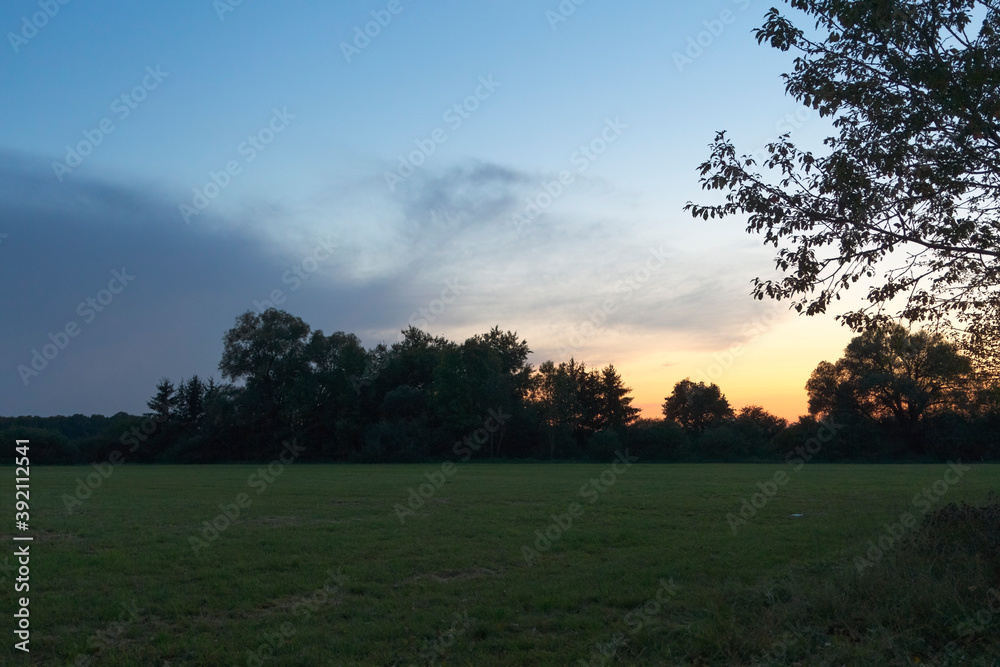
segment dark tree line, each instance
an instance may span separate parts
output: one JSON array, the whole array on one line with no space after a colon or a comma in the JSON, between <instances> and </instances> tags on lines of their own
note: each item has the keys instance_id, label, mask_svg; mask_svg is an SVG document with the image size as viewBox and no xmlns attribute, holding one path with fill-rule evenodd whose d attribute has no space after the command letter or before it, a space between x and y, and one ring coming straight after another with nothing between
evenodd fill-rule
<instances>
[{"instance_id":1,"label":"dark tree line","mask_svg":"<svg viewBox=\"0 0 1000 667\"><path fill-rule=\"evenodd\" d=\"M873 330L854 339L837 362L820 362L807 383L810 414L791 424L754 404L735 411L718 385L680 380L662 403L663 419L641 419L622 378L612 364L598 370L576 360L529 365L530 348L516 333L495 328L457 343L410 326L398 342L366 349L355 334L316 331L292 314L273 309L260 314L246 312L224 336L220 381L195 376L176 382L163 377L156 385L144 415L0 418L0 436L7 442L30 436L37 463L82 463L106 460L116 450L131 462L211 462L272 460L290 439L305 448L302 461L403 462L450 459L605 460L624 449L646 461L778 461L833 422L838 437L825 444L820 460L849 461L975 459L999 456L1000 388L961 348L940 335L894 327Z\"/></svg>"},{"instance_id":2,"label":"dark tree line","mask_svg":"<svg viewBox=\"0 0 1000 667\"><path fill-rule=\"evenodd\" d=\"M940 334L926 331L911 332L898 325L869 330L852 339L841 359L834 363L822 361L813 372L806 385L811 416L836 420L845 427L839 438L845 458L889 459L901 456L937 459L962 457L967 460L978 460L1000 456L1000 386L992 374L984 370L989 363L963 354L960 347Z\"/></svg>"},{"instance_id":3,"label":"dark tree line","mask_svg":"<svg viewBox=\"0 0 1000 667\"><path fill-rule=\"evenodd\" d=\"M118 418L124 436L113 443L102 430L102 445L83 452L60 440L66 452L58 462L72 462L81 457L97 458L128 444L135 461L198 462L268 460L290 439L305 447L304 461L414 461L453 457L456 444L480 430L489 419L497 426L486 430L487 441L475 447L474 458L573 459L602 454L608 447L595 452L592 441L617 444L638 415L624 382L613 366L593 370L574 360L557 366L547 361L537 372L527 361L530 351L526 341L497 327L458 343L409 326L399 342L366 349L355 334L336 332L328 335L287 312L271 309L260 314L245 312L223 336L224 350L219 365L223 381L193 377L176 383L165 377L157 383L137 433L125 414Z\"/></svg>"}]
</instances>

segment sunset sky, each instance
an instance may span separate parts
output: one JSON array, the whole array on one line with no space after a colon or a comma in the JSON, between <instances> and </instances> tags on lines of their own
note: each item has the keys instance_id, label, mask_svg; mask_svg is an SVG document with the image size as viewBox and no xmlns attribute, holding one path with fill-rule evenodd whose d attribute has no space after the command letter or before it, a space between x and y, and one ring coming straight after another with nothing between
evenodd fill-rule
<instances>
[{"instance_id":1,"label":"sunset sky","mask_svg":"<svg viewBox=\"0 0 1000 667\"><path fill-rule=\"evenodd\" d=\"M736 408L753 402L791 420L806 411L804 384L818 361L838 358L851 334L832 319L797 317L782 304L750 299L752 277L771 275L774 254L736 220L696 221L681 209L688 200L706 204L719 196L701 191L697 172L716 130L727 129L741 151L753 154L784 131L809 147L819 147L829 123L785 96L782 78L794 57L757 44L752 34L770 5L747 0L690 3L515 0L477 2L396 0L343 3L186 0L108 5L10 0L0 10L4 123L0 124L0 372L0 415L142 412L160 377L218 376L223 334L240 314L278 296L278 305L325 332L356 332L366 345L396 341L409 323L458 341L498 325L528 339L534 364L574 356L592 366L616 365L646 416L655 416L674 383L686 377L717 382Z\"/></svg>"}]
</instances>

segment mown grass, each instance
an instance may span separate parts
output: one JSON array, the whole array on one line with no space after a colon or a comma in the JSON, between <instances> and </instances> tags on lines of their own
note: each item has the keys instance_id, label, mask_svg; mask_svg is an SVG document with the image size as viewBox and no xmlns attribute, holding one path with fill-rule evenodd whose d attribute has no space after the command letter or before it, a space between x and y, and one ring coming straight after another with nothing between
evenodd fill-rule
<instances>
[{"instance_id":1,"label":"mown grass","mask_svg":"<svg viewBox=\"0 0 1000 667\"><path fill-rule=\"evenodd\" d=\"M32 469L31 654L32 664L167 665L406 665L417 664L502 665L634 664L653 665L852 664L994 664L1000 613L973 628L966 621L990 606L989 589L1000 590L1000 554L994 562L987 542L962 550L992 519L954 517L930 530L907 529L881 557L859 571L858 560L905 513L926 518L914 496L943 478L947 465L807 465L800 470L774 465L631 465L593 498L580 492L590 479L611 479L610 465L459 464L446 484L402 523L394 510L441 465L347 466L292 464L260 493L247 480L260 466L121 466L70 514L64 502L90 468L37 468ZM1000 465L977 465L933 499L933 511L955 501L986 502L988 491L1000 488ZM727 518L780 469L789 481L734 533ZM252 504L196 554L189 540L243 492ZM535 530L545 531L573 502L583 509L547 550L537 549ZM11 664L28 663L9 639L0 656ZM522 551L525 545L538 550L529 566Z\"/></svg>"}]
</instances>

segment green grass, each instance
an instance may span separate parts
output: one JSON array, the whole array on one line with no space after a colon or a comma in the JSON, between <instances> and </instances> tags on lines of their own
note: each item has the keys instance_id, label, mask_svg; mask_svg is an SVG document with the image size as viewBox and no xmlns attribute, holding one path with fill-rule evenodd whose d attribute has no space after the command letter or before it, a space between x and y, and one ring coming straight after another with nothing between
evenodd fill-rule
<instances>
[{"instance_id":1,"label":"green grass","mask_svg":"<svg viewBox=\"0 0 1000 667\"><path fill-rule=\"evenodd\" d=\"M393 509L441 465L329 466L294 464L260 494L247 480L260 466L121 466L70 514L63 503L91 468L33 467L31 494L31 664L65 665L84 655L101 665L250 665L247 650L274 645L265 665L425 665L428 646L437 646L441 664L522 665L604 664L595 647L608 646L608 664L792 664L793 653L801 664L903 664L962 634L956 616L988 605L989 568L972 566L951 578L939 576L911 601L896 549L859 575L854 561L905 512L921 517L912 497L943 476L946 465L807 465L799 471L780 465L632 465L591 505L580 487L610 468L605 465L460 464L444 486L402 524ZM961 500L981 502L1000 485L1000 465L978 465L950 487L934 507ZM725 518L780 469L790 480L735 536ZM196 555L188 540L242 492L252 500L236 521ZM575 502L583 512L529 567L521 551ZM10 664L28 664L9 636L0 656ZM986 654L982 639L1000 624L967 640L962 651ZM674 595L662 595L661 579L677 585ZM790 652L775 658L783 633ZM122 604L139 608L129 619Z\"/></svg>"}]
</instances>

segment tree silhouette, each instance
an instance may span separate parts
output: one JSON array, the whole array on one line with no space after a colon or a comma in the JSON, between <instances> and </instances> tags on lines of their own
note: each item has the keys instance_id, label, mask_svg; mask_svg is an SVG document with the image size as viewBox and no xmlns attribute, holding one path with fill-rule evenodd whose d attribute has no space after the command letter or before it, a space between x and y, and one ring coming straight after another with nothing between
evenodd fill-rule
<instances>
[{"instance_id":1,"label":"tree silhouette","mask_svg":"<svg viewBox=\"0 0 1000 667\"><path fill-rule=\"evenodd\" d=\"M625 386L624 381L612 365L608 365L599 373L600 409L600 428L611 428L621 432L637 419L641 411L631 406L633 399L627 395L633 390Z\"/></svg>"},{"instance_id":2,"label":"tree silhouette","mask_svg":"<svg viewBox=\"0 0 1000 667\"><path fill-rule=\"evenodd\" d=\"M696 217L709 218L748 214L747 232L762 234L765 244L779 248L775 264L785 275L778 281L755 279L753 294L758 298L791 299L798 312L822 313L857 281L872 281L865 306L838 316L857 329L886 320L885 308L902 304L896 315L910 321L941 319L974 333L996 319L1000 297L1000 82L1000 8L993 2L979 0L846 2L791 0L791 5L815 19L815 30L803 31L773 8L756 34L758 42L798 53L793 72L784 75L787 94L832 120L836 133L825 141L830 153L819 157L796 147L785 134L767 147L768 157L761 166L751 156L740 156L722 131L715 136L710 158L700 166L702 187L726 192L725 204L703 206L690 203L685 207ZM887 266L890 256L900 260Z\"/></svg>"},{"instance_id":3,"label":"tree silhouette","mask_svg":"<svg viewBox=\"0 0 1000 667\"><path fill-rule=\"evenodd\" d=\"M238 317L235 326L225 333L223 354L219 364L223 377L245 383L241 398L249 408L247 413L263 423L265 432L272 432L276 437L283 437L282 429L286 428L294 432L301 419L302 406L292 403L294 385L308 370L306 347L310 327L300 319L286 312L271 308L259 315L249 311Z\"/></svg>"},{"instance_id":4,"label":"tree silhouette","mask_svg":"<svg viewBox=\"0 0 1000 667\"><path fill-rule=\"evenodd\" d=\"M967 379L972 367L969 359L960 354L956 346L941 335L922 331L911 333L901 326L893 325L886 328L870 330L852 339L840 360L835 363L821 362L813 372L806 385L810 415L826 415L852 411L875 421L893 420L916 448L920 449L919 426L924 416L937 409L946 407L959 408L967 403L969 386Z\"/></svg>"},{"instance_id":5,"label":"tree silhouette","mask_svg":"<svg viewBox=\"0 0 1000 667\"><path fill-rule=\"evenodd\" d=\"M544 426L548 434L549 446L549 458L555 458L556 444L556 435L560 434L562 439L573 433L583 420L583 415L579 398L580 392L579 378L581 374L580 365L572 358L568 364L564 362L557 365L550 361L543 362L539 367L532 389L532 400L537 408Z\"/></svg>"},{"instance_id":6,"label":"tree silhouette","mask_svg":"<svg viewBox=\"0 0 1000 667\"><path fill-rule=\"evenodd\" d=\"M298 406L305 433L319 444L318 450L324 455L345 458L359 445L361 436L361 397L357 389L358 378L364 374L368 361L366 352L356 335L338 332L327 335L318 330L313 331L305 348L308 371L300 375L294 383L292 404Z\"/></svg>"},{"instance_id":7,"label":"tree silhouette","mask_svg":"<svg viewBox=\"0 0 1000 667\"><path fill-rule=\"evenodd\" d=\"M149 408L161 423L168 421L173 414L174 408L177 402L177 398L173 382L166 378L161 378L158 382L156 386L157 393L146 403Z\"/></svg>"},{"instance_id":8,"label":"tree silhouette","mask_svg":"<svg viewBox=\"0 0 1000 667\"><path fill-rule=\"evenodd\" d=\"M182 426L198 428L204 415L204 402L208 387L195 375L186 382L182 380L178 385L176 414Z\"/></svg>"},{"instance_id":9,"label":"tree silhouette","mask_svg":"<svg viewBox=\"0 0 1000 667\"><path fill-rule=\"evenodd\" d=\"M728 401L716 384L707 385L703 382L694 383L688 377L676 384L671 394L666 398L662 408L664 416L687 430L699 432L710 426L715 425L733 417L733 411Z\"/></svg>"},{"instance_id":10,"label":"tree silhouette","mask_svg":"<svg viewBox=\"0 0 1000 667\"><path fill-rule=\"evenodd\" d=\"M769 441L789 426L787 420L770 413L762 407L757 405L749 405L740 409L735 418L737 424L742 427L745 432L756 432L762 440Z\"/></svg>"}]
</instances>

